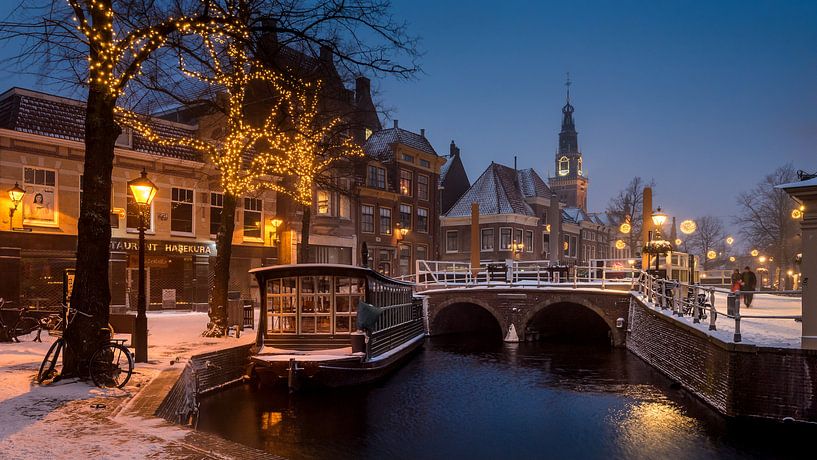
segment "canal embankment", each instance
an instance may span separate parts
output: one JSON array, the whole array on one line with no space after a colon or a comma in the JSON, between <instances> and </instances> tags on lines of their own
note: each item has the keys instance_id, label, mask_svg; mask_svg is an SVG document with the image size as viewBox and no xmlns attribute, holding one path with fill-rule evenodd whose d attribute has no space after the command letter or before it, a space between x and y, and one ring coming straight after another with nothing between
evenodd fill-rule
<instances>
[{"instance_id":1,"label":"canal embankment","mask_svg":"<svg viewBox=\"0 0 817 460\"><path fill-rule=\"evenodd\" d=\"M635 294L631 300L626 343L627 349L723 414L732 417L760 418L780 421L789 420L817 422L817 350L764 346L758 344L727 342L720 337L673 317L670 311L658 309Z\"/></svg>"}]
</instances>

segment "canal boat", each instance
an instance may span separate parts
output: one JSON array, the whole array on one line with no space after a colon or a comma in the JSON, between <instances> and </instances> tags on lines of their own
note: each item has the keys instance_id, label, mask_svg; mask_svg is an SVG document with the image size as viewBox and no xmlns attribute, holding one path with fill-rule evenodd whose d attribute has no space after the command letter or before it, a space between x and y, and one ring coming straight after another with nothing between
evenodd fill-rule
<instances>
[{"instance_id":1,"label":"canal boat","mask_svg":"<svg viewBox=\"0 0 817 460\"><path fill-rule=\"evenodd\" d=\"M382 377L394 369L422 345L426 333L422 301L413 295L413 284L389 278L368 268L345 265L321 264L297 264L265 267L249 270L256 278L262 294L255 353L251 357L251 375L258 384L286 383L291 391L304 386L337 387L367 383Z\"/></svg>"}]
</instances>

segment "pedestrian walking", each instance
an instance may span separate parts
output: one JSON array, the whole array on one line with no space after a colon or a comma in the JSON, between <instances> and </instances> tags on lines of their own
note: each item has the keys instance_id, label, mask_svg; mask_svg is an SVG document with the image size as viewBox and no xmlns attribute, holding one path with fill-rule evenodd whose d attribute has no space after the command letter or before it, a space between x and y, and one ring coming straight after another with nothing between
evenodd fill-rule
<instances>
[{"instance_id":1,"label":"pedestrian walking","mask_svg":"<svg viewBox=\"0 0 817 460\"><path fill-rule=\"evenodd\" d=\"M738 268L735 268L731 275L731 292L733 293L740 290L741 286L742 276Z\"/></svg>"},{"instance_id":2,"label":"pedestrian walking","mask_svg":"<svg viewBox=\"0 0 817 460\"><path fill-rule=\"evenodd\" d=\"M744 303L748 309L751 307L753 296L752 292L756 290L757 284L757 279L755 273L751 271L750 267L746 266L742 274L741 279L741 285L740 290L747 292L743 294Z\"/></svg>"}]
</instances>

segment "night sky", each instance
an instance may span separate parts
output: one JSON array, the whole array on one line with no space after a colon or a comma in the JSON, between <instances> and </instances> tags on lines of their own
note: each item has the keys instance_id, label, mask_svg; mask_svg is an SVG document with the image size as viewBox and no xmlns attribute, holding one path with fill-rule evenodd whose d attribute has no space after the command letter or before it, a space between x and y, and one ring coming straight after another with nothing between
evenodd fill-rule
<instances>
[{"instance_id":1,"label":"night sky","mask_svg":"<svg viewBox=\"0 0 817 460\"><path fill-rule=\"evenodd\" d=\"M554 171L553 161L565 95L565 72L571 73L571 93L585 170L590 176L589 209L602 211L609 199L635 175L657 180L655 203L680 220L707 213L728 218L735 213L735 194L750 188L775 167L791 161L797 169L817 171L817 1L654 2L604 1L518 2L394 0L395 15L408 21L421 40L423 73L411 82L390 79L375 81L381 104L392 109L402 128L418 131L423 127L439 154L446 154L452 138L460 146L470 179L474 181L492 160L510 165L517 154L520 168L535 167L543 177ZM7 71L0 72L2 90L15 85L39 90L36 79ZM0 11L3 18L17 1L3 2Z\"/></svg>"}]
</instances>

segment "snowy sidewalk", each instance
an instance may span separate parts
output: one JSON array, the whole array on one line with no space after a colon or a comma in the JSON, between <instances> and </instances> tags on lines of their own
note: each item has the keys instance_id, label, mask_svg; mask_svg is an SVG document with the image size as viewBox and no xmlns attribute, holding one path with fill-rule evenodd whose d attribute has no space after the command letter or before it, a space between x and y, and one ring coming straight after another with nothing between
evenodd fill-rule
<instances>
[{"instance_id":1,"label":"snowy sidewalk","mask_svg":"<svg viewBox=\"0 0 817 460\"><path fill-rule=\"evenodd\" d=\"M765 347L792 348L801 348L801 323L791 319L755 318L742 318L740 323L742 340L740 343ZM740 314L748 316L802 316L802 300L798 297L789 297L765 293L755 294L751 308L746 308L741 301ZM727 308L727 297L725 293L717 292L715 298L715 307L718 313L715 332L709 330L709 318L695 324L690 316L679 317L673 316L670 309L657 310L674 319L687 324L726 343L734 343L733 338L735 326L735 320L726 316ZM638 298L647 301L639 293L633 292Z\"/></svg>"},{"instance_id":2,"label":"snowy sidewalk","mask_svg":"<svg viewBox=\"0 0 817 460\"><path fill-rule=\"evenodd\" d=\"M207 324L207 315L203 313L150 313L149 317L149 364L137 365L133 376L124 389L99 389L86 382L72 380L42 387L33 381L42 358L54 339L48 337L42 342L0 343L0 456L4 459L56 458L129 459L142 458L271 458L266 454L228 442L214 436L170 424L161 419L137 417L130 406L142 396L162 397L160 386L150 384L157 376L174 374L174 369L180 370L189 357L196 354L253 342L254 331L249 330L239 339L232 338L214 339L199 336ZM170 360L182 362L170 366Z\"/></svg>"}]
</instances>

